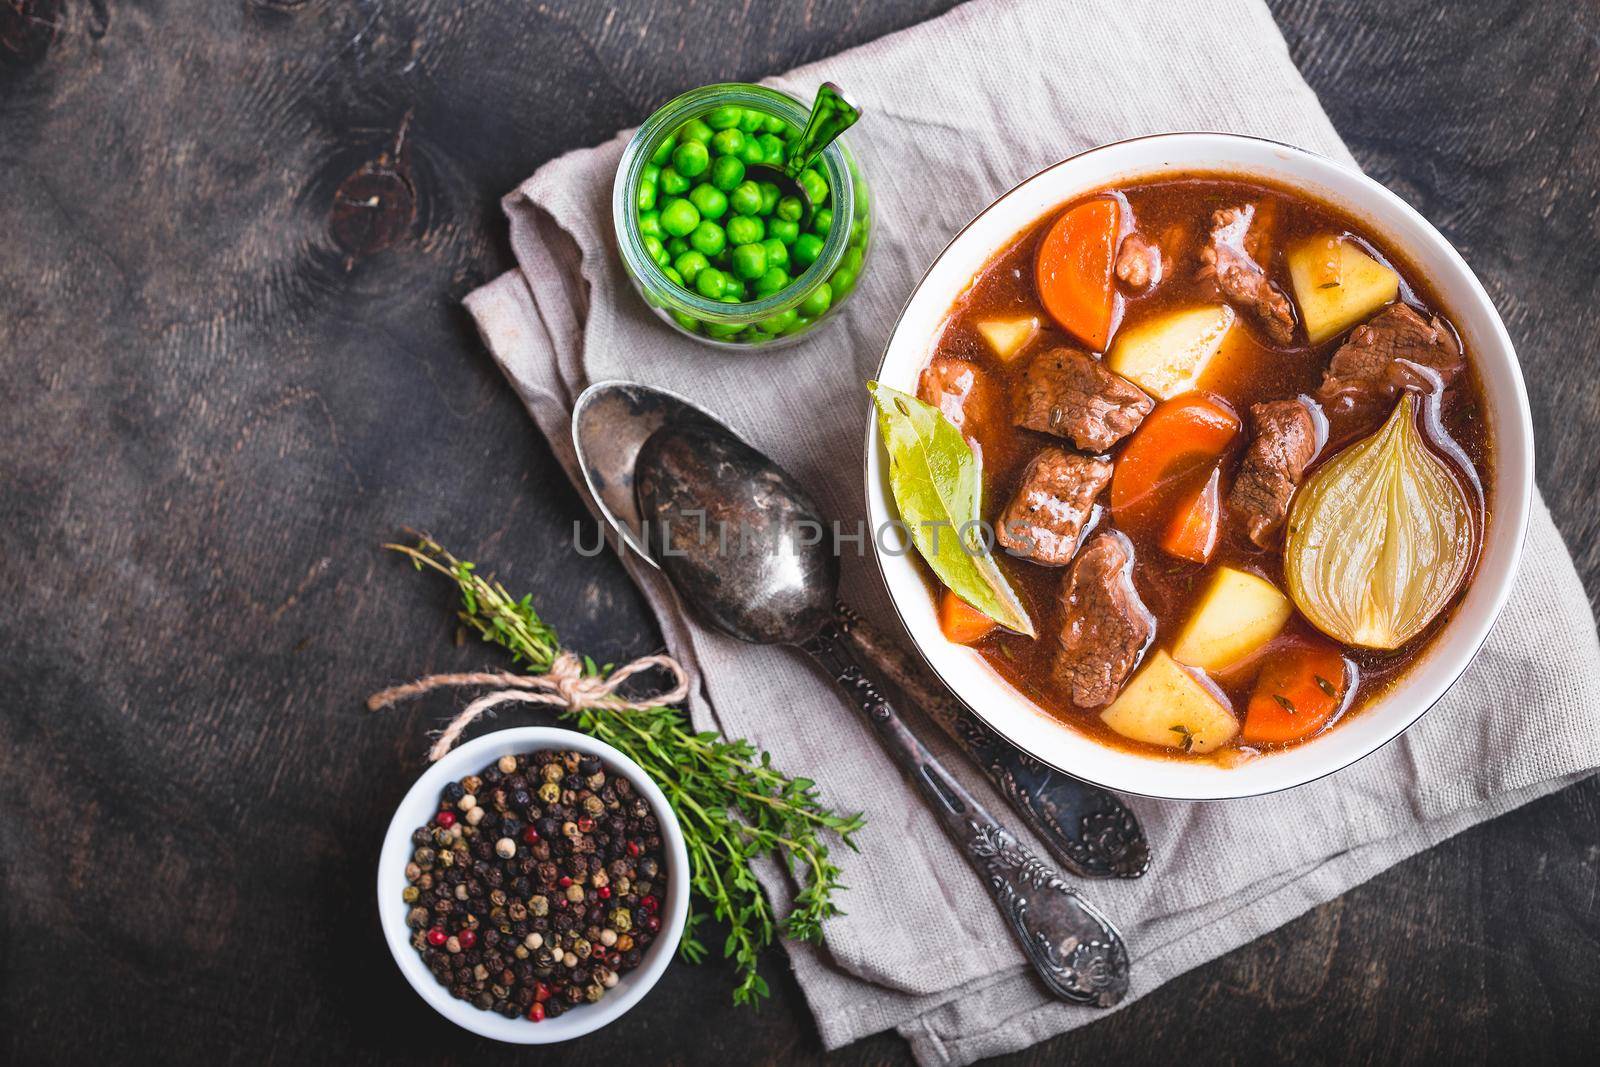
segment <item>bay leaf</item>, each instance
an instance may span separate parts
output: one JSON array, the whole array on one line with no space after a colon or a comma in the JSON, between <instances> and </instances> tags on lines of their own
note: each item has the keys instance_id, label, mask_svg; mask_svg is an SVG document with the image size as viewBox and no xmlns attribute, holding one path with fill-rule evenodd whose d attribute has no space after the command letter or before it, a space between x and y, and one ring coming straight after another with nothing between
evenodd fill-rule
<instances>
[{"instance_id":1,"label":"bay leaf","mask_svg":"<svg viewBox=\"0 0 1600 1067\"><path fill-rule=\"evenodd\" d=\"M890 462L890 485L900 516L913 543L940 581L966 602L1002 626L1031 638L1037 634L1026 610L985 545L980 520L982 462L955 425L938 410L915 397L873 381L867 387L876 405L880 431Z\"/></svg>"}]
</instances>

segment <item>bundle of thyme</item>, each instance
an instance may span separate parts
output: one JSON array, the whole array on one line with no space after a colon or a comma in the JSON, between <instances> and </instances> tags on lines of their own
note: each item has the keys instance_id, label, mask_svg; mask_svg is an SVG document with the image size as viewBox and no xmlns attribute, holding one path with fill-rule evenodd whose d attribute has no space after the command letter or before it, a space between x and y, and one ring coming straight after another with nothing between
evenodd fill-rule
<instances>
[{"instance_id":1,"label":"bundle of thyme","mask_svg":"<svg viewBox=\"0 0 1600 1067\"><path fill-rule=\"evenodd\" d=\"M735 961L739 979L733 995L735 1004L752 1006L770 993L757 968L759 954L779 931L796 940L820 940L822 920L841 913L833 898L842 887L822 836L825 830L854 849L852 835L865 824L861 814L839 815L819 802L812 779L791 777L772 766L770 755L742 739L729 740L715 732L695 731L679 710L663 706L640 711L568 710L559 714L581 730L616 747L640 765L660 785L680 820L690 860L693 905L679 953L693 963L708 953L696 930L709 914L729 927L723 954ZM458 559L425 535L413 546L393 544L384 546L409 556L418 570L429 567L455 582L462 603L458 616L463 626L509 651L513 661L535 674L547 672L561 650L554 630L540 618L529 595L516 599L492 578L480 577L473 563ZM787 917L775 916L756 879L752 864L766 855L777 855L799 887ZM610 671L585 657L586 672L600 676Z\"/></svg>"}]
</instances>

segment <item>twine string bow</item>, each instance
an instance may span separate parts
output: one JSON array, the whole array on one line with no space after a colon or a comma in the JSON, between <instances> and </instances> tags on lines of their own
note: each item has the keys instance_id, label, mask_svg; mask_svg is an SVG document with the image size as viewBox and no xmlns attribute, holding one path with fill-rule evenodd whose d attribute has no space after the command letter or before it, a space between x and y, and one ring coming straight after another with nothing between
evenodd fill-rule
<instances>
[{"instance_id":1,"label":"twine string bow","mask_svg":"<svg viewBox=\"0 0 1600 1067\"><path fill-rule=\"evenodd\" d=\"M654 707L681 703L689 693L687 673L673 658L663 655L644 656L603 677L584 674L582 660L565 650L558 655L547 673L539 675L516 674L508 672L476 672L433 675L380 691L367 699L368 710L376 711L441 688L496 686L501 688L474 699L450 720L427 753L430 762L438 760L452 748L466 729L483 714L505 703L522 703L583 710L640 711ZM633 675L659 666L674 678L672 689L636 700L620 696L615 691Z\"/></svg>"}]
</instances>

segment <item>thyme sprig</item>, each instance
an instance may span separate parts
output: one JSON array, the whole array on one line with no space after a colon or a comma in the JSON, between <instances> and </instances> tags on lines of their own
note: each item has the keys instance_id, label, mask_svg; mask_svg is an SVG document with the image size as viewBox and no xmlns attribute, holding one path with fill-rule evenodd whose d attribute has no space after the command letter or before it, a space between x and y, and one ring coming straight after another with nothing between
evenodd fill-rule
<instances>
[{"instance_id":1,"label":"thyme sprig","mask_svg":"<svg viewBox=\"0 0 1600 1067\"><path fill-rule=\"evenodd\" d=\"M713 731L695 731L677 708L655 707L643 711L569 710L559 714L581 730L616 747L638 763L662 789L680 820L690 858L692 895L695 901L679 950L684 959L698 963L708 952L697 933L708 914L729 926L723 954L734 961L739 979L733 994L735 1004L753 1006L770 993L758 969L759 954L779 932L794 939L819 941L823 920L842 913L833 898L843 887L823 837L829 833L853 849L853 836L865 824L861 814L839 814L820 802L813 780L789 776L772 765L770 754L741 739L728 739ZM555 631L540 618L529 594L517 599L496 580L479 575L474 563L458 559L431 538L420 536L416 545L384 545L409 557L417 569L430 568L454 581L462 604L457 616L465 628L510 652L512 660L534 674L547 672L561 649ZM766 855L777 855L799 886L788 915L776 917L756 880L753 864ZM604 674L610 670L584 657L588 674Z\"/></svg>"}]
</instances>

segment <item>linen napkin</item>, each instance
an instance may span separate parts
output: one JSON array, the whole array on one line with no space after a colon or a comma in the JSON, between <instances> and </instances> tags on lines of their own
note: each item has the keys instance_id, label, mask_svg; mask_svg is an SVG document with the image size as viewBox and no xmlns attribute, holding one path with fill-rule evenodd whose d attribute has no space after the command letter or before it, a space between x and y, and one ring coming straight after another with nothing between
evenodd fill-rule
<instances>
[{"instance_id":1,"label":"linen napkin","mask_svg":"<svg viewBox=\"0 0 1600 1067\"><path fill-rule=\"evenodd\" d=\"M943 17L768 81L806 99L825 78L847 86L867 116L848 137L875 196L873 244L856 293L840 318L793 348L739 355L708 349L661 326L631 288L617 257L608 197L628 133L548 163L504 199L518 267L467 297L484 341L576 482L567 422L572 400L589 381L621 377L674 389L716 412L800 479L828 514L848 525L865 518L859 452L869 408L864 390L903 300L945 241L1001 192L1046 165L1097 144L1144 133L1203 129L1259 134L1352 162L1259 0L1051 3L1046 0L975 0ZM1224 953L1454 833L1565 785L1600 765L1600 737L1589 710L1600 705L1600 649L1586 596L1542 500L1536 500L1518 585L1489 642L1454 690L1402 738L1340 774L1272 798L1205 804L1134 800L1156 860L1143 880L1085 884L1084 890L1124 931L1134 963L1130 1003L1177 974ZM1009 1051L1105 1016L1105 1012L1053 1002L1025 967L985 890L845 701L798 652L741 645L690 623L657 573L626 561L657 613L669 647L698 678L691 709L697 724L752 738L786 768L816 779L830 804L869 815L858 855L839 848L847 915L827 923L825 946L789 945L793 967L828 1047L896 1027L922 1064L958 1064ZM870 559L844 559L845 598L882 629L899 632ZM936 730L923 735L978 796L1020 833L1020 822ZM763 878L770 895L786 905L792 887L776 868Z\"/></svg>"}]
</instances>

